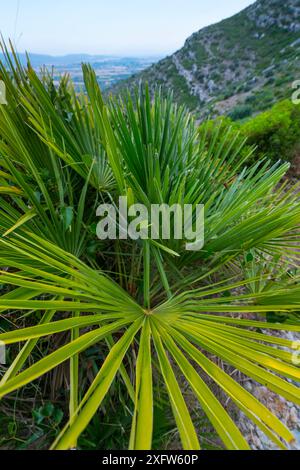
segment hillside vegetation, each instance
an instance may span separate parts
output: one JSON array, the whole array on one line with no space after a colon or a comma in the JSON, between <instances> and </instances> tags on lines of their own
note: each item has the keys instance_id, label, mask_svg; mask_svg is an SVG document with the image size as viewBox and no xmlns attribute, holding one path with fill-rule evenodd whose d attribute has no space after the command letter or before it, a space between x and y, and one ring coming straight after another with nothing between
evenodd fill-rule
<instances>
[{"instance_id":1,"label":"hillside vegetation","mask_svg":"<svg viewBox=\"0 0 300 470\"><path fill-rule=\"evenodd\" d=\"M152 90L158 83L165 91L173 88L175 100L180 104L185 104L200 117L228 114L233 111L242 113L243 118L255 112L263 111L276 102L290 96L292 82L300 76L300 0L259 0L238 14L217 24L205 28L188 38L183 48L170 56L131 78L122 82L112 89L113 93L121 91L127 87L132 88L141 81L148 81Z\"/></svg>"},{"instance_id":2,"label":"hillside vegetation","mask_svg":"<svg viewBox=\"0 0 300 470\"><path fill-rule=\"evenodd\" d=\"M256 147L256 151L252 160L266 157L275 163L280 159L283 161L294 162L294 167L292 170L292 176L300 176L300 166L299 169L297 163L300 153L300 106L296 106L289 100L284 100L277 103L270 109L250 119L240 121L236 121L231 117L227 117L221 116L214 120L205 121L200 127L200 135L212 129L218 124L220 130L219 135L220 140L230 127L233 137L238 131L241 141L247 138L247 145L243 149L249 151L249 147Z\"/></svg>"}]
</instances>

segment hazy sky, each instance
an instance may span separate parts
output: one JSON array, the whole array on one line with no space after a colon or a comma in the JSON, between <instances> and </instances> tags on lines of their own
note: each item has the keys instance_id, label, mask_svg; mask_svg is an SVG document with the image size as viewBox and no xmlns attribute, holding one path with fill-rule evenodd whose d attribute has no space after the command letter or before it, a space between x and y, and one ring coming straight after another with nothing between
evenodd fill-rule
<instances>
[{"instance_id":1,"label":"hazy sky","mask_svg":"<svg viewBox=\"0 0 300 470\"><path fill-rule=\"evenodd\" d=\"M232 15L254 2L250 0L0 0L0 30L5 38L10 37L14 40L20 52L26 50L37 53L61 54L74 53L137 55L166 54L173 52L182 46L186 38L196 31L205 26Z\"/></svg>"}]
</instances>

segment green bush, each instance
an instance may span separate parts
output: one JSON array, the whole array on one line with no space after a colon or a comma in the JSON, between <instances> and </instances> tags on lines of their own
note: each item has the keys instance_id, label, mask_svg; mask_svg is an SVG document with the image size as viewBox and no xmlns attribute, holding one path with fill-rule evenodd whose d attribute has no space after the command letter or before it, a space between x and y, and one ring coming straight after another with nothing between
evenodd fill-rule
<instances>
[{"instance_id":1,"label":"green bush","mask_svg":"<svg viewBox=\"0 0 300 470\"><path fill-rule=\"evenodd\" d=\"M300 106L294 105L290 100L285 100L276 104L269 110L256 116L252 119L241 125L241 132L248 140L248 144L257 146L259 155L266 155L274 161L282 160L286 161L290 161L295 147L300 141Z\"/></svg>"},{"instance_id":2,"label":"green bush","mask_svg":"<svg viewBox=\"0 0 300 470\"><path fill-rule=\"evenodd\" d=\"M257 98L258 97L254 94L252 94L246 98L245 103L248 104L252 104L250 105L256 104Z\"/></svg>"},{"instance_id":3,"label":"green bush","mask_svg":"<svg viewBox=\"0 0 300 470\"><path fill-rule=\"evenodd\" d=\"M220 138L228 131L228 127L231 127L233 133L240 132L240 140L248 139L243 151L248 151L250 147L256 147L255 159L267 157L274 163L280 160L290 162L293 157L295 150L300 145L300 106L294 105L290 100L285 100L279 102L270 109L244 122L237 122L246 116L239 109L243 107L235 107L228 117L223 116L211 121L204 123L200 126L200 132L203 132L206 127L209 130L214 128L217 123L220 127ZM252 95L246 100L249 105L254 103L258 96Z\"/></svg>"},{"instance_id":4,"label":"green bush","mask_svg":"<svg viewBox=\"0 0 300 470\"><path fill-rule=\"evenodd\" d=\"M232 111L227 115L232 119L230 120L237 121L243 119L250 116L252 113L252 107L248 104L242 104L244 105L239 105L232 109Z\"/></svg>"}]
</instances>

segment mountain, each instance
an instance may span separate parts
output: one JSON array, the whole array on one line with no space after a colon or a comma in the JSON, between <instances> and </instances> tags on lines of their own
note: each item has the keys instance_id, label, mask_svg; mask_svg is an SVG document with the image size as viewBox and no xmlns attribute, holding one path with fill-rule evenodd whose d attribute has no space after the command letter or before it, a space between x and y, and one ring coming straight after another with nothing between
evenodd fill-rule
<instances>
[{"instance_id":1,"label":"mountain","mask_svg":"<svg viewBox=\"0 0 300 470\"><path fill-rule=\"evenodd\" d=\"M165 90L173 89L175 99L181 104L185 104L200 117L231 113L235 118L243 117L270 107L274 102L292 95L292 82L300 77L300 0L259 0L234 16L200 30L187 39L182 49L145 70L112 88L114 94L127 87L131 88L142 80L148 82L152 90L157 83Z\"/></svg>"}]
</instances>

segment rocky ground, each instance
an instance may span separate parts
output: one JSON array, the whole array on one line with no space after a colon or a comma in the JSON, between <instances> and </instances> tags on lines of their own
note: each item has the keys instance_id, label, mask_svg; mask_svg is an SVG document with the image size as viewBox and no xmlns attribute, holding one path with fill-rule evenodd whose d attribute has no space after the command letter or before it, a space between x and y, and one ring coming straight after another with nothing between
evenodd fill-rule
<instances>
[{"instance_id":1,"label":"rocky ground","mask_svg":"<svg viewBox=\"0 0 300 470\"><path fill-rule=\"evenodd\" d=\"M291 446L291 450L300 450L300 407L279 396L260 384L252 380L248 380L242 385L249 391L288 427L295 436L295 441ZM256 426L240 411L237 423L253 450L276 450L275 444ZM300 344L300 334L289 332L279 332L278 336Z\"/></svg>"},{"instance_id":2,"label":"rocky ground","mask_svg":"<svg viewBox=\"0 0 300 470\"><path fill-rule=\"evenodd\" d=\"M300 407L279 396L260 384L252 380L248 380L242 385L248 390L287 426L295 436L295 442L291 445L291 449L296 450L300 450ZM276 450L275 446L260 429L256 426L240 411L238 421L239 427L254 450ZM298 148L297 154L295 154L289 175L289 179L294 185L299 181L300 173L300 152ZM298 342L300 351L300 334L298 333L281 331L273 334L289 340L295 343L295 347ZM268 330L263 332L268 334ZM300 387L299 392L300 395Z\"/></svg>"}]
</instances>

